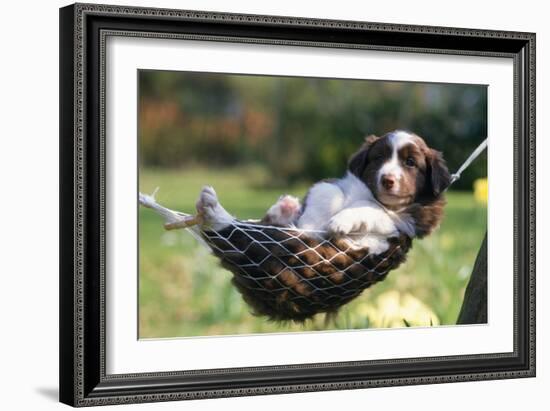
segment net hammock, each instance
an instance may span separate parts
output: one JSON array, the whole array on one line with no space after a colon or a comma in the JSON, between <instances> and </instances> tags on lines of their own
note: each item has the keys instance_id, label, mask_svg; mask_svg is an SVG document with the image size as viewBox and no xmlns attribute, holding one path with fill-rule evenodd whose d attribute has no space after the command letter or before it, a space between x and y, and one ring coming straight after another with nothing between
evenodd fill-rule
<instances>
[{"instance_id":1,"label":"net hammock","mask_svg":"<svg viewBox=\"0 0 550 411\"><path fill-rule=\"evenodd\" d=\"M286 320L303 321L319 313L335 313L338 309L358 296L370 286L385 279L389 272L395 269L404 262L413 240L404 234L388 239L388 248L380 254L370 253L367 247L358 248L351 240L344 238L328 238L325 232L258 224L256 220L232 220L229 224L206 220L200 215L192 215L167 209L155 201L156 190L152 195L139 194L139 203L165 217L165 229L185 228L213 252L224 267L233 274L232 282L256 315L264 315L274 320ZM452 175L451 184L459 178L461 173L486 146L486 139L470 156L458 171ZM220 224L224 227L216 229Z\"/></svg>"}]
</instances>

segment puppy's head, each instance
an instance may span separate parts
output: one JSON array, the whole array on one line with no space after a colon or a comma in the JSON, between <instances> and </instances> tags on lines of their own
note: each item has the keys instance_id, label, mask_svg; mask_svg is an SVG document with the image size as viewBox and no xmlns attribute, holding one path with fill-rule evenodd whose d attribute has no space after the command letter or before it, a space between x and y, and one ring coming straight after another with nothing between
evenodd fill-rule
<instances>
[{"instance_id":1,"label":"puppy's head","mask_svg":"<svg viewBox=\"0 0 550 411\"><path fill-rule=\"evenodd\" d=\"M422 138L412 133L401 131L394 131L381 137L373 136L367 137L362 147L350 160L348 168L351 172L365 183L380 202L390 209L397 209L416 202L427 203L437 200L450 182L450 175L440 152L428 147Z\"/></svg>"}]
</instances>

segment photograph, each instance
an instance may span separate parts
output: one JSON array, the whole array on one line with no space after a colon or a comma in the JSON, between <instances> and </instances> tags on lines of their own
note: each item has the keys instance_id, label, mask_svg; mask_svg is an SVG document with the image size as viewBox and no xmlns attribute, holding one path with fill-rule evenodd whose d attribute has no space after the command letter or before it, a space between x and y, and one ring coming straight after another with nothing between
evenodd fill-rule
<instances>
[{"instance_id":1,"label":"photograph","mask_svg":"<svg viewBox=\"0 0 550 411\"><path fill-rule=\"evenodd\" d=\"M268 14L77 3L59 9L59 335L51 341L59 342L59 402L77 407L346 390L346 397L363 388L418 386L476 386L455 383L536 377L535 190L535 31L497 28L481 21L477 29L467 21L434 20L427 25L382 16L376 21L361 13L320 17L273 12Z\"/></svg>"},{"instance_id":2,"label":"photograph","mask_svg":"<svg viewBox=\"0 0 550 411\"><path fill-rule=\"evenodd\" d=\"M464 299L470 281L487 284L486 239L488 202L487 133L487 85L261 75L139 69L138 74L138 259L138 339L151 339L253 334L450 326L487 323L487 287L477 287L476 306Z\"/></svg>"}]
</instances>

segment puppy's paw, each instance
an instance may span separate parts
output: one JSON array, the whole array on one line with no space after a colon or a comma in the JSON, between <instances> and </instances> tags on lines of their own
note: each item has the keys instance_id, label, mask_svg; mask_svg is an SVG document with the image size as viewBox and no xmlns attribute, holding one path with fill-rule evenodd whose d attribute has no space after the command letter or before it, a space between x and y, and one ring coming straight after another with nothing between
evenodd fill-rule
<instances>
[{"instance_id":1,"label":"puppy's paw","mask_svg":"<svg viewBox=\"0 0 550 411\"><path fill-rule=\"evenodd\" d=\"M203 218L205 223L212 224L215 229L220 229L231 223L234 219L223 207L219 202L216 192L211 186L204 186L196 203L196 209L198 214Z\"/></svg>"},{"instance_id":2,"label":"puppy's paw","mask_svg":"<svg viewBox=\"0 0 550 411\"><path fill-rule=\"evenodd\" d=\"M293 196L289 195L282 195L274 206L278 206L278 210L281 216L290 219L297 217L300 211L301 205L299 199Z\"/></svg>"},{"instance_id":3,"label":"puppy's paw","mask_svg":"<svg viewBox=\"0 0 550 411\"><path fill-rule=\"evenodd\" d=\"M293 224L300 215L301 207L300 201L296 197L289 195L282 195L279 199L273 206L272 205L262 220L263 223L271 225L286 226Z\"/></svg>"},{"instance_id":4,"label":"puppy's paw","mask_svg":"<svg viewBox=\"0 0 550 411\"><path fill-rule=\"evenodd\" d=\"M327 230L330 235L338 237L345 236L358 231L366 230L366 223L362 221L357 219L352 212L344 211L337 214L331 218L327 226Z\"/></svg>"},{"instance_id":5,"label":"puppy's paw","mask_svg":"<svg viewBox=\"0 0 550 411\"><path fill-rule=\"evenodd\" d=\"M213 208L219 203L218 200L217 195L213 187L209 186L204 186L201 191L199 198L196 203L197 212L202 213L208 212L208 210Z\"/></svg>"},{"instance_id":6,"label":"puppy's paw","mask_svg":"<svg viewBox=\"0 0 550 411\"><path fill-rule=\"evenodd\" d=\"M201 215L207 220L211 220L216 218L217 210L219 203L217 195L213 187L209 186L204 186L202 190L196 203L196 208L197 212Z\"/></svg>"}]
</instances>

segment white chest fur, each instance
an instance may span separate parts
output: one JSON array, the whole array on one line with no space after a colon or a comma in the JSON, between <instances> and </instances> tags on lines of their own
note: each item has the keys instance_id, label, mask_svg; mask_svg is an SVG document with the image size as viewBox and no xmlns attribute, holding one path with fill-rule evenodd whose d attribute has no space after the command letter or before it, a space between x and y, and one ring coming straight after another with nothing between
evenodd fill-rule
<instances>
[{"instance_id":1,"label":"white chest fur","mask_svg":"<svg viewBox=\"0 0 550 411\"><path fill-rule=\"evenodd\" d=\"M324 182L315 184L308 193L304 210L297 224L298 228L313 230L325 230L332 234L352 238L359 247L367 246L374 253L381 253L388 248L387 238L398 235L398 231L390 215L377 203L368 187L354 175L348 172L345 177L332 183Z\"/></svg>"}]
</instances>

